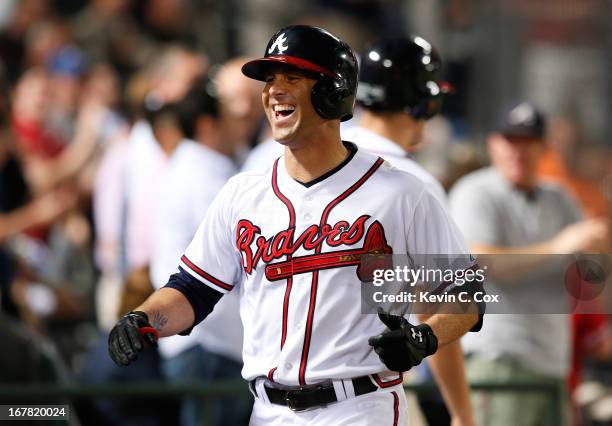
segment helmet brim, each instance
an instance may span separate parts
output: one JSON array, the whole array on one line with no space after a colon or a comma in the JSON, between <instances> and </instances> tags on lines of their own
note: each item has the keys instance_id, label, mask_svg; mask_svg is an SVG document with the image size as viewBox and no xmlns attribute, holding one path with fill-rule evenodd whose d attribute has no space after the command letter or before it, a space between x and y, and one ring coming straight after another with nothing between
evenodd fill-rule
<instances>
[{"instance_id":1,"label":"helmet brim","mask_svg":"<svg viewBox=\"0 0 612 426\"><path fill-rule=\"evenodd\" d=\"M246 76L253 79L261 81L265 81L267 75L269 71L280 64L288 66L304 71L312 73L326 75L331 77L335 77L334 73L329 70L307 60L293 56L283 55L277 55L253 60L246 63L242 66L242 73Z\"/></svg>"}]
</instances>

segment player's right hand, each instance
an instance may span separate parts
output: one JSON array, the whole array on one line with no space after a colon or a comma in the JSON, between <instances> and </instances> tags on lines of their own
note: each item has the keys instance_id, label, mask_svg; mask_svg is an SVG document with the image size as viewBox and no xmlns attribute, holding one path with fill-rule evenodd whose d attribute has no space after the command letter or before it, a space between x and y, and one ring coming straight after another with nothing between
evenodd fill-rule
<instances>
[{"instance_id":1,"label":"player's right hand","mask_svg":"<svg viewBox=\"0 0 612 426\"><path fill-rule=\"evenodd\" d=\"M109 334L108 347L110 358L119 366L127 366L132 361L136 359L138 353L144 348L145 342L156 348L159 335L156 329L152 327L145 312L139 311L133 311L123 316L113 328Z\"/></svg>"}]
</instances>

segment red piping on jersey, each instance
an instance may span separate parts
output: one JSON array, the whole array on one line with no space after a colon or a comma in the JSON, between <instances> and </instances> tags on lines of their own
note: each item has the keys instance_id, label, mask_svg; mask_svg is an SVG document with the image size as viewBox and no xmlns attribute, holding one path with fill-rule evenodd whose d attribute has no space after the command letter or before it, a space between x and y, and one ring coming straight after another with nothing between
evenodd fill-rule
<instances>
[{"instance_id":1,"label":"red piping on jersey","mask_svg":"<svg viewBox=\"0 0 612 426\"><path fill-rule=\"evenodd\" d=\"M286 340L287 328L288 310L290 295L292 288L292 277L287 277L287 283L284 297L283 306L283 319L282 324L281 347L281 351Z\"/></svg>"},{"instance_id":2,"label":"red piping on jersey","mask_svg":"<svg viewBox=\"0 0 612 426\"><path fill-rule=\"evenodd\" d=\"M267 378L272 382L274 382L274 377L273 379L274 374L277 369L277 367L273 367L269 372Z\"/></svg>"},{"instance_id":3,"label":"red piping on jersey","mask_svg":"<svg viewBox=\"0 0 612 426\"><path fill-rule=\"evenodd\" d=\"M277 182L277 169L279 160L278 157L274 163L271 182L274 193L287 208L289 216L289 224L288 229L295 228L295 210L290 200L279 190ZM287 332L288 310L291 290L292 288L292 276L287 277L287 281L283 305L283 311L282 328L280 348L282 349L285 343ZM289 262L291 261L292 257L289 253L286 257ZM293 237L291 237L290 243L293 244Z\"/></svg>"},{"instance_id":4,"label":"red piping on jersey","mask_svg":"<svg viewBox=\"0 0 612 426\"><path fill-rule=\"evenodd\" d=\"M207 273L201 269L192 262L184 255L180 258L190 269L201 277L214 284L226 290L231 291L233 287L232 285L225 283L211 275Z\"/></svg>"},{"instance_id":5,"label":"red piping on jersey","mask_svg":"<svg viewBox=\"0 0 612 426\"><path fill-rule=\"evenodd\" d=\"M399 398L397 392L394 391L390 393L392 393L394 400L394 415L393 426L397 426L398 425L399 417Z\"/></svg>"},{"instance_id":6,"label":"red piping on jersey","mask_svg":"<svg viewBox=\"0 0 612 426\"><path fill-rule=\"evenodd\" d=\"M403 373L399 373L399 377L396 379L390 381L384 382L382 380L378 374L372 374L371 376L374 380L377 385L381 388L386 388L400 384L403 382Z\"/></svg>"},{"instance_id":7,"label":"red piping on jersey","mask_svg":"<svg viewBox=\"0 0 612 426\"><path fill-rule=\"evenodd\" d=\"M306 384L305 377L309 349L311 341L313 321L316 304L316 296L318 284L318 271L314 271L311 286L311 294L306 327L299 373L299 382L302 386ZM322 228L327 221L329 215L332 209L358 189L383 163L383 159L379 157L375 163L370 168L360 179L336 198L329 203L323 211L319 226ZM315 248L315 254L321 254L321 244Z\"/></svg>"}]
</instances>

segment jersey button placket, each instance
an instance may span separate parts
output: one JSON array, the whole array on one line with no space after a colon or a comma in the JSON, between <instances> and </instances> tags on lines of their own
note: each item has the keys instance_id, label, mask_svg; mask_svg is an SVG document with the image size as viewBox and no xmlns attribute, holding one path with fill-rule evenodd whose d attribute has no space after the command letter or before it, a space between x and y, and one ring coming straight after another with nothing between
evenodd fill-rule
<instances>
[{"instance_id":1,"label":"jersey button placket","mask_svg":"<svg viewBox=\"0 0 612 426\"><path fill-rule=\"evenodd\" d=\"M313 199L312 195L308 194L304 196L303 200L304 202L302 206L303 212L302 216L305 221L308 222L312 220L312 214L309 212L308 207L311 202Z\"/></svg>"}]
</instances>

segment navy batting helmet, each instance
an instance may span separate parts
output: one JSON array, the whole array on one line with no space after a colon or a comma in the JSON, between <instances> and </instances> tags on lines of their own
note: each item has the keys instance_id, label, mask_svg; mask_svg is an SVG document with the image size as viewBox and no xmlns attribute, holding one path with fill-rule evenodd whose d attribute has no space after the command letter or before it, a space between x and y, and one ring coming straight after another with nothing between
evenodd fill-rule
<instances>
[{"instance_id":1,"label":"navy batting helmet","mask_svg":"<svg viewBox=\"0 0 612 426\"><path fill-rule=\"evenodd\" d=\"M315 110L322 118L348 120L352 117L356 94L358 67L356 57L351 48L344 42L327 31L320 28L301 25L296 25L283 28L273 35L268 44L263 58L257 59L246 63L242 68L243 74L254 79L264 81L269 70L279 64L284 64L303 71L312 76L318 80L312 89L311 100Z\"/></svg>"},{"instance_id":2,"label":"navy batting helmet","mask_svg":"<svg viewBox=\"0 0 612 426\"><path fill-rule=\"evenodd\" d=\"M366 50L361 58L357 102L365 108L375 111L405 111L417 119L425 119L430 118L439 112L445 90L440 80L441 60L433 46L421 37L416 37L390 39L381 41L373 45Z\"/></svg>"}]
</instances>

